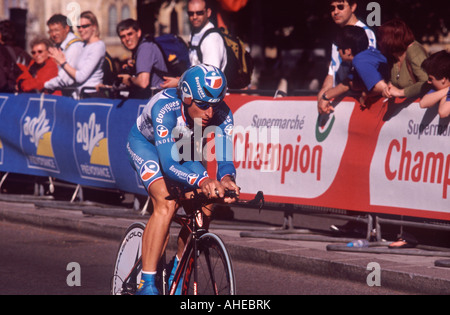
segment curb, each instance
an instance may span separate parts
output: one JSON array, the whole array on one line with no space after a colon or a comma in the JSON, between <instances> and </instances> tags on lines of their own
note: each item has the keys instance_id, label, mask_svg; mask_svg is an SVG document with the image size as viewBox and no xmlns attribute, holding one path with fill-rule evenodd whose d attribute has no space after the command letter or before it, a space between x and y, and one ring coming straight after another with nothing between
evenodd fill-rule
<instances>
[{"instance_id":1,"label":"curb","mask_svg":"<svg viewBox=\"0 0 450 315\"><path fill-rule=\"evenodd\" d=\"M59 215L55 216L55 210L36 209L33 204L21 204L20 207L16 206L12 209L6 209L0 208L0 220L23 223L40 227L64 230L120 241L127 227L133 222L138 221L134 219L121 219L96 216L87 216L82 214L80 210L76 211L70 210L57 210ZM321 276L337 278L366 283L367 278L371 271L361 264L326 259L297 254L291 254L276 250L263 249L255 247L236 244L236 242L227 242L227 248L233 259L277 267L281 266L285 269L314 274ZM383 268L381 272L382 286L412 293L445 295L450 294L450 280L437 278L429 276L395 270L391 268ZM169 242L169 247L175 248L176 242Z\"/></svg>"}]
</instances>

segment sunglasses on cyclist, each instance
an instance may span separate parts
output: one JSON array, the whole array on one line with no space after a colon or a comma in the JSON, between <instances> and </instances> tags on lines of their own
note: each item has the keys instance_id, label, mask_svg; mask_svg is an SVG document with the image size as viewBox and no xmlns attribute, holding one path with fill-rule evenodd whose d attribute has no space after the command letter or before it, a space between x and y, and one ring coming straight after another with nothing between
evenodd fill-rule
<instances>
[{"instance_id":1,"label":"sunglasses on cyclist","mask_svg":"<svg viewBox=\"0 0 450 315\"><path fill-rule=\"evenodd\" d=\"M334 5L330 5L330 11L333 12L337 9L340 11L344 10L345 8L345 4L339 4L335 6Z\"/></svg>"},{"instance_id":2,"label":"sunglasses on cyclist","mask_svg":"<svg viewBox=\"0 0 450 315\"><path fill-rule=\"evenodd\" d=\"M211 106L214 110L220 103L212 103L204 102L196 100L193 100L194 103L202 110L206 110L210 108Z\"/></svg>"},{"instance_id":3,"label":"sunglasses on cyclist","mask_svg":"<svg viewBox=\"0 0 450 315\"><path fill-rule=\"evenodd\" d=\"M77 26L78 29L86 29L90 27L91 26L93 25L91 24L87 24L83 25Z\"/></svg>"},{"instance_id":4,"label":"sunglasses on cyclist","mask_svg":"<svg viewBox=\"0 0 450 315\"><path fill-rule=\"evenodd\" d=\"M187 12L189 17L193 17L194 15L201 16L205 15L206 11L207 10L204 10L200 11L189 11Z\"/></svg>"}]
</instances>

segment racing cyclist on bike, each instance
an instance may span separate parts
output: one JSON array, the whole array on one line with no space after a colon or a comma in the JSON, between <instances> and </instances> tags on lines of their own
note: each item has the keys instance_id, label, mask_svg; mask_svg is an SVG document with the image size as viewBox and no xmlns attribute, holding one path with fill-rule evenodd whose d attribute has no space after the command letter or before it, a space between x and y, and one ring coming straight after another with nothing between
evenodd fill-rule
<instances>
[{"instance_id":1,"label":"racing cyclist on bike","mask_svg":"<svg viewBox=\"0 0 450 315\"><path fill-rule=\"evenodd\" d=\"M157 93L148 103L130 132L127 147L131 163L138 174L147 190L153 204L153 212L147 224L143 239L142 268L142 279L137 294L148 295L158 295L155 280L157 266L168 240L171 220L179 206L175 201L166 199L174 188L184 191L199 190L211 198L223 198L226 190L232 190L239 194L239 189L235 182L236 170L233 163L233 147L232 141L233 117L230 109L223 100L227 90L226 78L222 71L215 67L203 64L189 68L182 76L177 88L170 88ZM205 129L215 132L215 151L217 163L217 178L210 178L199 157L193 158L191 153L203 146L202 140ZM178 239L178 251L176 255L174 265L169 281L170 285L189 234L187 230L181 230ZM231 203L237 200L230 198L225 198L224 202ZM210 215L209 209L204 209L206 216ZM177 293L181 293L181 285L178 286Z\"/></svg>"}]
</instances>

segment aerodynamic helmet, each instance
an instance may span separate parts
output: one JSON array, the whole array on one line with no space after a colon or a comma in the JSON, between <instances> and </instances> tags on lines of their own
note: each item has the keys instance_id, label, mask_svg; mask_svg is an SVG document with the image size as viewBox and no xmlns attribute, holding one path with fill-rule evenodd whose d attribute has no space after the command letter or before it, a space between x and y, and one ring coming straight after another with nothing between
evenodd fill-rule
<instances>
[{"instance_id":1,"label":"aerodynamic helmet","mask_svg":"<svg viewBox=\"0 0 450 315\"><path fill-rule=\"evenodd\" d=\"M221 103L225 96L227 91L227 82L224 73L219 69L211 65L201 64L202 65L193 66L184 73L180 79L178 86L178 90L180 98L187 105L191 105L194 101L201 109L206 109L211 106L213 107Z\"/></svg>"}]
</instances>

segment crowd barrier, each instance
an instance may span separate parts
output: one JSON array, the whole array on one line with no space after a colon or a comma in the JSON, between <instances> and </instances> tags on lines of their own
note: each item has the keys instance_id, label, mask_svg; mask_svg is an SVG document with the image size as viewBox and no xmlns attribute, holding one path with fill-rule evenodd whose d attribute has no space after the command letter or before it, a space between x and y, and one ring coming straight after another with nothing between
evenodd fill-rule
<instances>
[{"instance_id":1,"label":"crowd barrier","mask_svg":"<svg viewBox=\"0 0 450 315\"><path fill-rule=\"evenodd\" d=\"M234 159L238 175L237 179L244 198L250 198L258 191L264 191L266 201L275 203L312 206L363 212L392 214L450 221L450 132L449 119L440 119L436 108L422 110L416 100L401 100L396 103L380 99L368 108L363 108L352 98L346 98L337 103L334 114L318 117L316 97L291 97L279 98L232 94L225 99L234 113L235 125L233 136L235 146ZM0 94L0 171L22 174L52 177L76 184L117 190L142 195L146 194L128 160L126 145L128 132L147 102L143 100L88 99L79 101L64 97L24 94ZM213 172L216 164L210 163L207 170ZM206 152L213 152L214 148L206 148Z\"/></svg>"}]
</instances>

